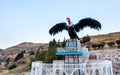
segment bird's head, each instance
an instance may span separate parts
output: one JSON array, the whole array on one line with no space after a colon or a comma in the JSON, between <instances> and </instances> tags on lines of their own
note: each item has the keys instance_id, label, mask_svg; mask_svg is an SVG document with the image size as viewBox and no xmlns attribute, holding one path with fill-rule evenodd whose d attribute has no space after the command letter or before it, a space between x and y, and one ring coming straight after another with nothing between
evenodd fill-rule
<instances>
[{"instance_id":1,"label":"bird's head","mask_svg":"<svg viewBox=\"0 0 120 75\"><path fill-rule=\"evenodd\" d=\"M73 25L72 24L72 23L69 17L67 17L67 21L69 26Z\"/></svg>"}]
</instances>

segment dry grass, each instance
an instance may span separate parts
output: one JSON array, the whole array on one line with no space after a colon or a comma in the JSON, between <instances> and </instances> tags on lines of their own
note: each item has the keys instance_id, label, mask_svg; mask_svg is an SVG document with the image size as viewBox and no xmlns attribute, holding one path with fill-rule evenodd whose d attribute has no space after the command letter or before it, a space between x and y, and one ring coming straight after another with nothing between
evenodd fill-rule
<instances>
[{"instance_id":1,"label":"dry grass","mask_svg":"<svg viewBox=\"0 0 120 75\"><path fill-rule=\"evenodd\" d=\"M91 36L91 41L89 42L108 42L113 41L113 42L119 39L120 39L120 33L116 32L118 33L112 33L99 35Z\"/></svg>"},{"instance_id":2,"label":"dry grass","mask_svg":"<svg viewBox=\"0 0 120 75\"><path fill-rule=\"evenodd\" d=\"M2 70L0 74L1 75L27 75L27 73L30 69L30 65L29 67L30 62L30 58L34 58L34 56L32 55L25 57L24 58L19 60L19 61L16 62L17 66L17 68L10 70L6 69L8 70Z\"/></svg>"}]
</instances>

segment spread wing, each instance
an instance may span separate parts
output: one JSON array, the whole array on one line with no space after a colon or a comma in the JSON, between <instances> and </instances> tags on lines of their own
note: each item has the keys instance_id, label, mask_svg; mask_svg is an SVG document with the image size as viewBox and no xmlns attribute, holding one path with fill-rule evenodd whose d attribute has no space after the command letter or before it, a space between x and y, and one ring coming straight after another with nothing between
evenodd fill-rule
<instances>
[{"instance_id":1,"label":"spread wing","mask_svg":"<svg viewBox=\"0 0 120 75\"><path fill-rule=\"evenodd\" d=\"M90 18L85 18L81 20L76 24L74 26L75 29L78 33L81 29L82 30L86 27L90 27L91 29L95 29L100 30L101 29L101 25L97 20Z\"/></svg>"},{"instance_id":2,"label":"spread wing","mask_svg":"<svg viewBox=\"0 0 120 75\"><path fill-rule=\"evenodd\" d=\"M68 27L66 23L59 23L55 25L49 30L49 34L52 35L54 35L58 33L58 32L62 32L64 30L68 30Z\"/></svg>"}]
</instances>

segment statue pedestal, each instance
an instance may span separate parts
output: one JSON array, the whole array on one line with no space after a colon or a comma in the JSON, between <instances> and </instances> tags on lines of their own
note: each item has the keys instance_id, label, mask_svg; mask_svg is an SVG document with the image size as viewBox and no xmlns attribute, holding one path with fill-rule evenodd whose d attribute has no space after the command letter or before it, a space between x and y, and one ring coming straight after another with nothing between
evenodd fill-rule
<instances>
[{"instance_id":1,"label":"statue pedestal","mask_svg":"<svg viewBox=\"0 0 120 75\"><path fill-rule=\"evenodd\" d=\"M56 56L57 55L61 55L65 56L65 63L68 64L69 63L70 64L74 63L72 64L78 63L87 62L89 59L89 54L88 49L82 46L81 45L79 40L75 39L71 39L66 41L66 45L65 48L57 48Z\"/></svg>"}]
</instances>

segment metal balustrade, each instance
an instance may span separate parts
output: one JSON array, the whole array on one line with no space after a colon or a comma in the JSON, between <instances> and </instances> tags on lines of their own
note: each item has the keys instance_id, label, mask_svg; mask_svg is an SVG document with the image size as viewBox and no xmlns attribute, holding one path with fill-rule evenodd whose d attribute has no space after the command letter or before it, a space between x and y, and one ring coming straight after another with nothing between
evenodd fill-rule
<instances>
[{"instance_id":1,"label":"metal balustrade","mask_svg":"<svg viewBox=\"0 0 120 75\"><path fill-rule=\"evenodd\" d=\"M113 75L112 68L111 64L112 65L111 61L105 60L100 60L94 61L96 60L92 60L87 63L72 64L47 64L39 62L33 62L32 65L31 73L29 74L34 75L43 75L41 74L48 75L63 75L65 72L65 75L74 75L74 72L78 70L79 72L79 70L83 72L80 73L84 73L83 75ZM55 74L58 72L57 71L62 73L60 74ZM81 75L83 74L79 74Z\"/></svg>"}]
</instances>

